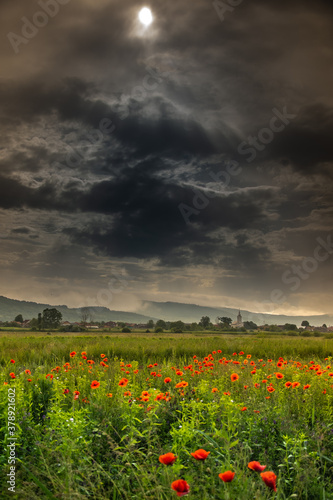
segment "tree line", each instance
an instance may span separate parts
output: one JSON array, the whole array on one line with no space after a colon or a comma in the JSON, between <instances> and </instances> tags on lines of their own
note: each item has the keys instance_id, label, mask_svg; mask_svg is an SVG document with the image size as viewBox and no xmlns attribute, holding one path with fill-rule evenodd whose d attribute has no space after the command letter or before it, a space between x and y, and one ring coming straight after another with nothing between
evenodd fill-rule
<instances>
[{"instance_id":1,"label":"tree line","mask_svg":"<svg viewBox=\"0 0 333 500\"><path fill-rule=\"evenodd\" d=\"M242 327L232 328L232 319L229 317L217 317L214 325L211 321L210 317L206 316L202 316L199 322L194 322L187 324L180 320L174 321L167 321L160 319L155 322L151 319L146 323L147 332L153 331L158 334L166 330L175 333L180 333L188 331L198 331L209 330L214 331L218 330L233 331L235 330L244 332L258 329L258 325L252 321L244 321ZM61 325L62 319L62 313L55 308L45 308L42 313L39 313L37 318L33 318L29 323L29 327L33 330L58 329ZM284 325L264 325L262 329L268 331L298 331L299 329L296 324L287 323ZM2 326L16 326L16 324L24 322L22 314L18 314L13 322L4 322ZM117 321L116 325L125 331L130 331L125 322ZM311 326L307 320L303 320L301 326L304 328ZM105 326L105 321L93 323L102 328ZM85 326L87 317L82 320L82 325ZM327 327L324 323L323 327Z\"/></svg>"}]
</instances>

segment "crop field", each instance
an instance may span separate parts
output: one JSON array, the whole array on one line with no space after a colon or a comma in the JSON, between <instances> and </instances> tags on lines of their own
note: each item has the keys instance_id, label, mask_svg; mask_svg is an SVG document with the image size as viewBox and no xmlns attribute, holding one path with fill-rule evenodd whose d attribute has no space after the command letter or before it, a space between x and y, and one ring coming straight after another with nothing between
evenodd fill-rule
<instances>
[{"instance_id":1,"label":"crop field","mask_svg":"<svg viewBox=\"0 0 333 500\"><path fill-rule=\"evenodd\" d=\"M171 500L183 496L196 500L221 499L237 500L262 499L284 499L333 500L333 339L315 338L192 335L157 336L151 335L41 335L8 333L0 336L0 442L4 444L0 449L1 499L18 499Z\"/></svg>"}]
</instances>

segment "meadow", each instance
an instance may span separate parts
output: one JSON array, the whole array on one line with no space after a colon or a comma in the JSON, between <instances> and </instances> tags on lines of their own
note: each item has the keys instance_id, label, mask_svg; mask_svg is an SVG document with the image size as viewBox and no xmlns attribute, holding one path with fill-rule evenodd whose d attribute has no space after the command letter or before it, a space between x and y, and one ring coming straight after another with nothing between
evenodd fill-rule
<instances>
[{"instance_id":1,"label":"meadow","mask_svg":"<svg viewBox=\"0 0 333 500\"><path fill-rule=\"evenodd\" d=\"M164 500L187 496L193 500L224 499L234 500L263 499L293 499L322 500L333 499L333 339L323 338L180 334L75 334L12 333L0 332L0 443L0 466L1 498L28 499ZM9 491L7 481L15 477L15 491ZM9 446L13 435L16 445Z\"/></svg>"}]
</instances>

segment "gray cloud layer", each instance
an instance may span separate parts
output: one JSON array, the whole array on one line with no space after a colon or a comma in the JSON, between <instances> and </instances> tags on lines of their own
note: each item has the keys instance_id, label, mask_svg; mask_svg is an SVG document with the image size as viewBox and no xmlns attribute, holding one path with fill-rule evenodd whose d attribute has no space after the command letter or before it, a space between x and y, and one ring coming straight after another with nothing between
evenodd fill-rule
<instances>
[{"instance_id":1,"label":"gray cloud layer","mask_svg":"<svg viewBox=\"0 0 333 500\"><path fill-rule=\"evenodd\" d=\"M2 2L0 29L7 42L0 47L4 70L0 85L1 102L0 213L3 277L2 294L28 298L21 283L34 279L30 291L32 300L51 288L54 296L77 306L89 286L97 293L115 266L131 276L128 294L131 298L155 298L253 307L267 298L273 289L282 289L289 303L275 305L277 309L330 312L332 274L330 258L322 263L294 292L282 279L283 273L313 254L318 236L326 238L332 233L332 146L333 124L332 79L332 6L330 2L243 2L221 22L211 3L201 0L164 3L158 0L151 3L155 22L144 32L137 22L138 2L95 2L88 0L59 5L59 12L15 53L7 33L22 35L23 15L30 20L41 7L36 3Z\"/></svg>"}]
</instances>

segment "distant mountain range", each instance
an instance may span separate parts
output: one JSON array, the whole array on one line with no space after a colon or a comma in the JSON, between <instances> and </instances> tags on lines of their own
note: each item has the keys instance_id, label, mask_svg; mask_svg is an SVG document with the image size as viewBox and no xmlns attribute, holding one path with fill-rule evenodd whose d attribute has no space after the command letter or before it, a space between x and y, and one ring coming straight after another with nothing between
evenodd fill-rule
<instances>
[{"instance_id":1,"label":"distant mountain range","mask_svg":"<svg viewBox=\"0 0 333 500\"><path fill-rule=\"evenodd\" d=\"M42 313L45 308L55 308L62 313L63 321L76 322L80 322L83 320L81 308L69 308L65 305L54 305L32 302L15 300L0 296L0 321L12 321L18 314L22 314L24 319L28 319L37 318L38 313ZM117 311L112 311L105 307L97 307L93 306L88 308L89 310L89 316L87 321L121 321L131 323L147 323L149 319L160 319L158 318L153 318L137 313Z\"/></svg>"},{"instance_id":2,"label":"distant mountain range","mask_svg":"<svg viewBox=\"0 0 333 500\"><path fill-rule=\"evenodd\" d=\"M238 309L222 307L224 308L207 307L192 304L188 304L173 302L165 302L143 301L140 309L143 314L134 312L117 311L111 310L105 307L89 307L90 318L87 321L121 321L131 323L147 323L149 319L171 321L181 320L186 323L199 322L202 316L209 316L213 324L218 316L225 316L230 317L233 321L237 319ZM37 318L38 314L46 308L55 308L62 313L64 321L75 322L82 322L82 308L69 308L65 305L57 305L43 304L32 302L15 300L0 296L0 321L12 321L19 313L26 319ZM264 314L254 313L249 311L241 310L243 321L252 321L259 325L266 324L278 324L293 323L299 326L303 320L307 320L312 326L321 326L325 323L328 326L333 325L333 316L328 314L322 315L297 316Z\"/></svg>"},{"instance_id":3,"label":"distant mountain range","mask_svg":"<svg viewBox=\"0 0 333 500\"><path fill-rule=\"evenodd\" d=\"M197 322L204 316L209 316L213 324L218 316L222 316L230 317L234 322L239 311L238 309L224 307L220 308L202 306L191 304L186 304L174 302L159 302L143 301L142 312L150 317L154 316L169 321L180 319L186 323ZM266 324L274 324L283 325L287 323L291 323L300 326L303 320L307 320L312 326L322 326L325 322L326 326L333 325L333 315L318 315L300 316L278 315L256 313L241 309L241 313L243 321L252 321L259 325Z\"/></svg>"}]
</instances>

